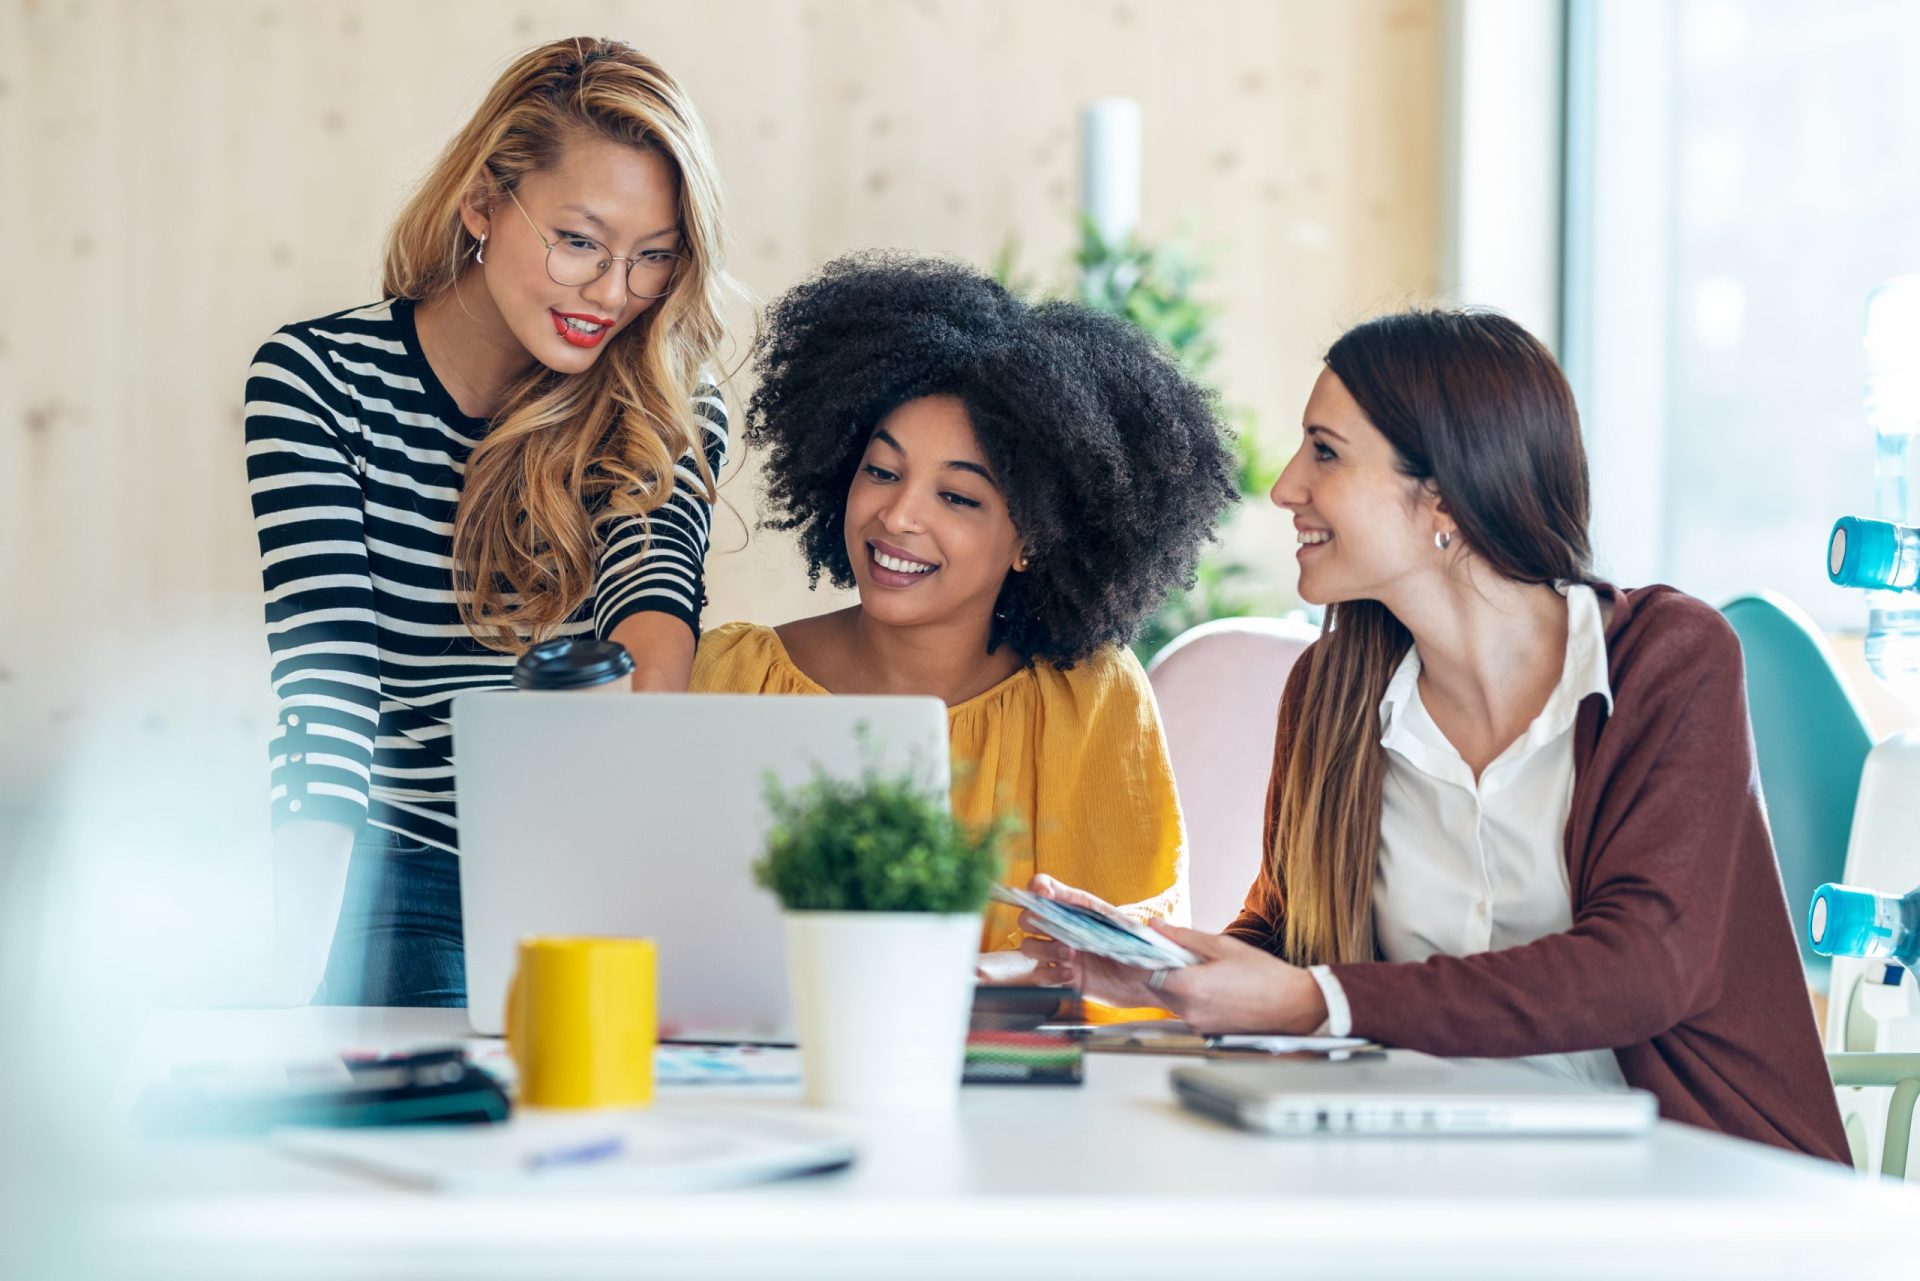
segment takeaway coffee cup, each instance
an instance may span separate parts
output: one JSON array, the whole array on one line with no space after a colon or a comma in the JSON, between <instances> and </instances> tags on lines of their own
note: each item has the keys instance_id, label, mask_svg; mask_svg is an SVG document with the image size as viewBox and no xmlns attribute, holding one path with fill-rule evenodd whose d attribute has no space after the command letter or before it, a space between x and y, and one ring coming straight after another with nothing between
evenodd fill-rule
<instances>
[{"instance_id":1,"label":"takeaway coffee cup","mask_svg":"<svg viewBox=\"0 0 1920 1281\"><path fill-rule=\"evenodd\" d=\"M621 691L628 689L634 665L628 651L618 643L589 637L556 639L533 646L518 660L511 682L515 689L541 691L570 691L574 690Z\"/></svg>"}]
</instances>

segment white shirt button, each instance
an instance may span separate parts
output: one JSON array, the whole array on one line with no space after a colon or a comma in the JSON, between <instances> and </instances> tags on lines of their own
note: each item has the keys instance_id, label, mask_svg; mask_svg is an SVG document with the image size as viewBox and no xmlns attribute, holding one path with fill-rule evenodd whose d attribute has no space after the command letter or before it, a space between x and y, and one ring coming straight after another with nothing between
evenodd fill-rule
<instances>
[{"instance_id":1,"label":"white shirt button","mask_svg":"<svg viewBox=\"0 0 1920 1281\"><path fill-rule=\"evenodd\" d=\"M302 801L295 799L289 802L289 808L291 812L298 812L302 807Z\"/></svg>"},{"instance_id":2,"label":"white shirt button","mask_svg":"<svg viewBox=\"0 0 1920 1281\"><path fill-rule=\"evenodd\" d=\"M291 762L300 762L303 758L303 753L292 753L289 758Z\"/></svg>"},{"instance_id":3,"label":"white shirt button","mask_svg":"<svg viewBox=\"0 0 1920 1281\"><path fill-rule=\"evenodd\" d=\"M300 721L298 714L289 714L287 718L287 723L290 725L299 725Z\"/></svg>"}]
</instances>

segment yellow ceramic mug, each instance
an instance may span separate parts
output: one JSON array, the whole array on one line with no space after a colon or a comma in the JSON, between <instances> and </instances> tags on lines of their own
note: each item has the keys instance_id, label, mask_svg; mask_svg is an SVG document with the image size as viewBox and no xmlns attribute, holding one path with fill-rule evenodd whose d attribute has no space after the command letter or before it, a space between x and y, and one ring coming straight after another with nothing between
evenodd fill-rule
<instances>
[{"instance_id":1,"label":"yellow ceramic mug","mask_svg":"<svg viewBox=\"0 0 1920 1281\"><path fill-rule=\"evenodd\" d=\"M517 1067L519 1101L526 1106L562 1108L631 1107L651 1103L653 1086L653 1056L656 1043L656 952L652 940L613 938L528 938L519 943L517 970L509 990L505 1022L507 1048Z\"/></svg>"}]
</instances>

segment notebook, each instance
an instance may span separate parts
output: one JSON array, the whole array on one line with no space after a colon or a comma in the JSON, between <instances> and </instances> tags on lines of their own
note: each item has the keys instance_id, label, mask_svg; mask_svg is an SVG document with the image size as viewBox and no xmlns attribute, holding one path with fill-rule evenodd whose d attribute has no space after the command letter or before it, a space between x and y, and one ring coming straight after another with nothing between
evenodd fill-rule
<instances>
[{"instance_id":1,"label":"notebook","mask_svg":"<svg viewBox=\"0 0 1920 1281\"><path fill-rule=\"evenodd\" d=\"M505 1124L349 1131L295 1128L274 1131L269 1141L286 1155L339 1167L405 1186L454 1193L497 1192L570 1194L691 1192L733 1187L844 1167L856 1157L851 1139L836 1130L797 1118L659 1103L648 1110L586 1113L519 1111Z\"/></svg>"}]
</instances>

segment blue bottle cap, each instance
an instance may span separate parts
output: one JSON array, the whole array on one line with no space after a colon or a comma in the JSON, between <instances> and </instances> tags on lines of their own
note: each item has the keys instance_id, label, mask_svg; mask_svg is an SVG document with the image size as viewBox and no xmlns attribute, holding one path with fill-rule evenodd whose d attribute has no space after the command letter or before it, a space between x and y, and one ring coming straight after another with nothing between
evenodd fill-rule
<instances>
[{"instance_id":1,"label":"blue bottle cap","mask_svg":"<svg viewBox=\"0 0 1920 1281\"><path fill-rule=\"evenodd\" d=\"M1899 544L1898 526L1890 522L1845 515L1836 522L1830 536L1828 565L1831 582L1844 587L1878 589L1888 586L1896 566Z\"/></svg>"},{"instance_id":2,"label":"blue bottle cap","mask_svg":"<svg viewBox=\"0 0 1920 1281\"><path fill-rule=\"evenodd\" d=\"M1887 929L1878 921L1877 902L1879 896L1871 891L1835 884L1825 884L1816 889L1809 909L1807 927L1808 940L1817 954L1829 956L1863 956L1874 952L1873 943L1886 939Z\"/></svg>"}]
</instances>

